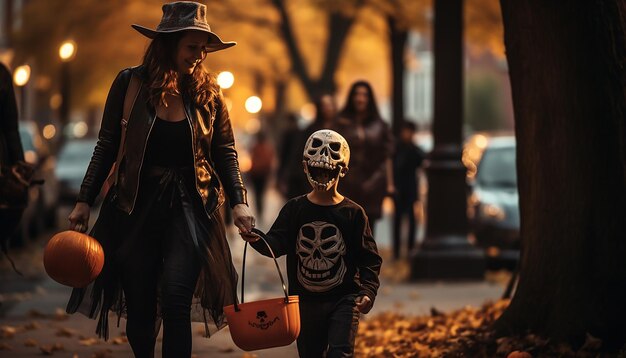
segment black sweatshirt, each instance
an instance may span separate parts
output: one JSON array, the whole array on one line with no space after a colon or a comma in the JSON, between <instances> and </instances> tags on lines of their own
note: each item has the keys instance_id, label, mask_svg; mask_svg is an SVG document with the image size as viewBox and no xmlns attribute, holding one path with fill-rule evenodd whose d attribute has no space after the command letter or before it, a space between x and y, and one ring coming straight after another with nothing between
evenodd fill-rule
<instances>
[{"instance_id":1,"label":"black sweatshirt","mask_svg":"<svg viewBox=\"0 0 626 358\"><path fill-rule=\"evenodd\" d=\"M362 207L347 198L337 205L323 206L313 203L304 195L289 200L282 209L267 235L268 242L277 257L287 254L287 266L290 294L299 295L301 300L333 300L347 294L366 295L374 302L380 282L378 276L382 262L370 229L367 217ZM252 244L253 248L265 256L272 257L261 239Z\"/></svg>"}]
</instances>

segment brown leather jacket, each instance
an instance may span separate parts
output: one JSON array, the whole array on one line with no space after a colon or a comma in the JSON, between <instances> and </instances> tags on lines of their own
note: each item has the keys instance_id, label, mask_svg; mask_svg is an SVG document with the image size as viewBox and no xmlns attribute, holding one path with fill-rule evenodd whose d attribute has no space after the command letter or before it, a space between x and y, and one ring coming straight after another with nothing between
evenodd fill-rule
<instances>
[{"instance_id":1,"label":"brown leather jacket","mask_svg":"<svg viewBox=\"0 0 626 358\"><path fill-rule=\"evenodd\" d=\"M192 128L192 140L196 178L196 189L201 197L208 215L212 214L225 202L224 189L229 197L231 207L241 203L247 204L246 191L241 178L230 118L221 94L210 108L198 108L184 95L183 100L186 116ZM126 90L132 74L136 75L144 84L147 79L145 71L142 66L122 70L115 79L109 92L105 107L97 144L81 187L77 201L87 203L91 206L96 198L116 159L121 135L121 121ZM117 206L129 215L132 211L136 200L145 150L150 132L156 117L156 109L148 102L148 90L142 84L128 122L124 155L121 161L117 186Z\"/></svg>"}]
</instances>

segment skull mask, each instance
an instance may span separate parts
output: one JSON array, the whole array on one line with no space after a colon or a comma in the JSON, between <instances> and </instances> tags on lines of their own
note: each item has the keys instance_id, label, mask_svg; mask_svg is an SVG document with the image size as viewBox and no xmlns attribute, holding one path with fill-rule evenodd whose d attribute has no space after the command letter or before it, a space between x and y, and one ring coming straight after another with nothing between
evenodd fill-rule
<instances>
[{"instance_id":1,"label":"skull mask","mask_svg":"<svg viewBox=\"0 0 626 358\"><path fill-rule=\"evenodd\" d=\"M299 282L308 290L312 292L325 292L341 284L347 269L346 268L343 257L346 253L346 247L339 229L334 225L325 222L315 221L302 226L299 231L296 247L299 260L299 268L297 274Z\"/></svg>"},{"instance_id":2,"label":"skull mask","mask_svg":"<svg viewBox=\"0 0 626 358\"><path fill-rule=\"evenodd\" d=\"M330 190L337 181L347 173L350 156L350 150L347 142L341 135L334 131L325 129L313 133L307 140L303 154L303 161L308 180L315 189L322 190Z\"/></svg>"},{"instance_id":3,"label":"skull mask","mask_svg":"<svg viewBox=\"0 0 626 358\"><path fill-rule=\"evenodd\" d=\"M267 315L265 311L261 311L257 312L257 319L262 323L264 323L267 318Z\"/></svg>"}]
</instances>

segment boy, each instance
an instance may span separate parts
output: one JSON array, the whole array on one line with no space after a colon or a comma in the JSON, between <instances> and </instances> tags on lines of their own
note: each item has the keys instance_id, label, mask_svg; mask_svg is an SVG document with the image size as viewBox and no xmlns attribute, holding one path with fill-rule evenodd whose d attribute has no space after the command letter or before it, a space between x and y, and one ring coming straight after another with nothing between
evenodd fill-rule
<instances>
[{"instance_id":1,"label":"boy","mask_svg":"<svg viewBox=\"0 0 626 358\"><path fill-rule=\"evenodd\" d=\"M297 342L300 357L322 357L326 352L326 357L352 357L354 348L354 340L357 332L360 313L368 313L372 308L379 285L378 276L382 261L373 238L365 211L357 204L341 195L337 190L338 181L348 172L350 153L347 141L336 132L325 129L313 133L308 139L303 154L304 171L313 189L310 193L289 200L282 209L267 235L267 240L277 257L286 254L290 295L300 295L301 330ZM254 233L240 233L243 239L250 242L257 251L266 256L271 256L264 243Z\"/></svg>"}]
</instances>

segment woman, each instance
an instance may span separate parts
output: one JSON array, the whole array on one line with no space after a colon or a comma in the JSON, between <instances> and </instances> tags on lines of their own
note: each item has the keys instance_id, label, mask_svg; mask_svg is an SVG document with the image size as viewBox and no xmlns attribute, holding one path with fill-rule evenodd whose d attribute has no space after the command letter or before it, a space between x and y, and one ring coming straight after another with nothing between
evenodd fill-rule
<instances>
[{"instance_id":1,"label":"woman","mask_svg":"<svg viewBox=\"0 0 626 358\"><path fill-rule=\"evenodd\" d=\"M108 309L115 309L119 315L127 314L126 334L136 357L153 357L156 338L163 318L163 357L189 357L191 353L191 334L190 313L193 297L198 299L207 334L209 323L224 327L222 306L231 304L235 298L237 276L233 266L219 209L224 201L224 189L233 209L234 224L243 232L248 232L255 225L246 201L246 192L241 179L229 116L214 76L208 74L201 64L207 54L233 46L233 42L225 43L211 31L206 20L206 6L192 2L176 2L163 5L163 17L155 31L135 24L135 30L152 39L141 66L124 70L117 76L108 95L98 141L75 207L69 217L70 229L86 232L91 207L120 150L116 183L105 199L100 215L90 234L102 243L105 253L105 267L96 281L86 289L74 289L67 308L70 314L79 310L93 318L99 315L97 334L108 337ZM139 78L140 85L126 129L120 124L127 89L132 77ZM118 146L124 130L126 140Z\"/></svg>"},{"instance_id":2,"label":"woman","mask_svg":"<svg viewBox=\"0 0 626 358\"><path fill-rule=\"evenodd\" d=\"M319 130L324 129L334 129L337 112L337 107L333 96L329 94L323 94L315 100L316 115L314 121L307 127L301 131L295 139L295 150L292 150L289 159L289 163L288 170L286 174L287 180L287 193L288 199L309 193L311 188L308 183L308 179L303 171L302 156L306 142L310 135Z\"/></svg>"},{"instance_id":3,"label":"woman","mask_svg":"<svg viewBox=\"0 0 626 358\"><path fill-rule=\"evenodd\" d=\"M24 160L24 153L18 129L18 114L11 72L0 62L0 176L10 172L15 165L25 165ZM28 197L26 193L20 196L21 205L15 205L16 203L9 201L8 193L0 189L0 225L0 248L9 259L15 270L17 271L8 255L9 240L19 223ZM7 188L0 188L7 190Z\"/></svg>"},{"instance_id":4,"label":"woman","mask_svg":"<svg viewBox=\"0 0 626 358\"><path fill-rule=\"evenodd\" d=\"M365 81L357 81L351 86L345 106L341 111L337 123L337 130L348 142L351 149L350 172L339 185L339 190L346 196L362 206L369 217L373 233L376 221L382 217L382 202L385 196L394 192L393 179L393 165L391 160L394 146L392 134L387 124L381 119L370 84Z\"/></svg>"}]
</instances>

